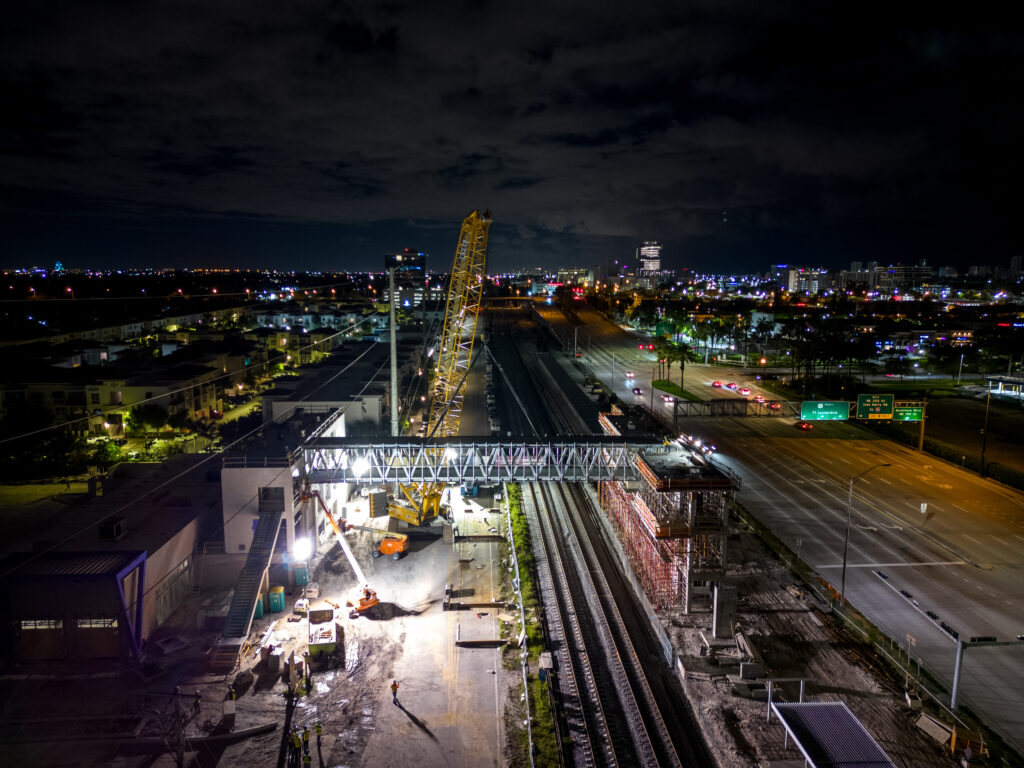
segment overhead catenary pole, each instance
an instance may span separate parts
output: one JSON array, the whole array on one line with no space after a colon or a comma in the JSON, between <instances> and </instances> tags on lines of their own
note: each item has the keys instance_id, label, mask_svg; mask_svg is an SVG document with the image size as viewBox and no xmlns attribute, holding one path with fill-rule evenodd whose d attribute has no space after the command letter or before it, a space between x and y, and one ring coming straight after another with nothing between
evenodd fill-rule
<instances>
[{"instance_id":1,"label":"overhead catenary pole","mask_svg":"<svg viewBox=\"0 0 1024 768\"><path fill-rule=\"evenodd\" d=\"M391 394L391 437L397 437L399 433L399 425L398 380L395 298L395 267L390 267L389 272L389 306L391 374L390 382Z\"/></svg>"},{"instance_id":2,"label":"overhead catenary pole","mask_svg":"<svg viewBox=\"0 0 1024 768\"><path fill-rule=\"evenodd\" d=\"M991 383L986 380L987 392L985 412L983 428L981 430L982 439L981 456L981 463L980 474L985 477L985 456L987 444L987 431L989 416L989 410L991 398Z\"/></svg>"},{"instance_id":3,"label":"overhead catenary pole","mask_svg":"<svg viewBox=\"0 0 1024 768\"><path fill-rule=\"evenodd\" d=\"M918 445L918 450L923 451L924 447L925 423L927 416L927 396L924 396L922 404L922 409Z\"/></svg>"}]
</instances>

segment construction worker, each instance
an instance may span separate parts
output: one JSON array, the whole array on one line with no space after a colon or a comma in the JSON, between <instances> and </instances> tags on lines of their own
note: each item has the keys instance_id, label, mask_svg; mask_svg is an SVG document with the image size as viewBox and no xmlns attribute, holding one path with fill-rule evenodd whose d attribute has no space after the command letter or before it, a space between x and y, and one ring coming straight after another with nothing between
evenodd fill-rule
<instances>
[{"instance_id":1,"label":"construction worker","mask_svg":"<svg viewBox=\"0 0 1024 768\"><path fill-rule=\"evenodd\" d=\"M227 699L232 701L236 700L236 693L233 684L229 684L228 687Z\"/></svg>"},{"instance_id":2,"label":"construction worker","mask_svg":"<svg viewBox=\"0 0 1024 768\"><path fill-rule=\"evenodd\" d=\"M318 720L315 724L315 730L316 740L318 752L319 752L321 748L322 726Z\"/></svg>"},{"instance_id":3,"label":"construction worker","mask_svg":"<svg viewBox=\"0 0 1024 768\"><path fill-rule=\"evenodd\" d=\"M312 760L311 755L307 752L303 757L302 764L304 768L309 767L311 768L312 764Z\"/></svg>"},{"instance_id":4,"label":"construction worker","mask_svg":"<svg viewBox=\"0 0 1024 768\"><path fill-rule=\"evenodd\" d=\"M299 729L293 727L291 735L291 743L292 763L294 768L298 768L301 751L301 741L298 730Z\"/></svg>"},{"instance_id":5,"label":"construction worker","mask_svg":"<svg viewBox=\"0 0 1024 768\"><path fill-rule=\"evenodd\" d=\"M399 685L396 679L393 679L392 683L390 687L393 697L393 704L398 704L397 694L399 689Z\"/></svg>"},{"instance_id":6,"label":"construction worker","mask_svg":"<svg viewBox=\"0 0 1024 768\"><path fill-rule=\"evenodd\" d=\"M192 711L193 717L198 717L200 713L201 703L201 695L199 689L196 689L194 693L194 698L193 702Z\"/></svg>"},{"instance_id":7,"label":"construction worker","mask_svg":"<svg viewBox=\"0 0 1024 768\"><path fill-rule=\"evenodd\" d=\"M302 745L304 754L309 755L309 744L310 734L308 726L304 726L302 734Z\"/></svg>"}]
</instances>

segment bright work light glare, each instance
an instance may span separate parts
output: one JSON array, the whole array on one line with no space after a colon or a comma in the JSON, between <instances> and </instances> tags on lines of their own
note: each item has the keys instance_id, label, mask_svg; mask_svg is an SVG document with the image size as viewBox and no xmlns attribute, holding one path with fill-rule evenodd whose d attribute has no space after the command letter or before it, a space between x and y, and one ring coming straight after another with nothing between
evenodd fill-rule
<instances>
[{"instance_id":1,"label":"bright work light glare","mask_svg":"<svg viewBox=\"0 0 1024 768\"><path fill-rule=\"evenodd\" d=\"M295 561L299 562L308 560L312 553L312 546L310 540L307 538L295 539L292 555Z\"/></svg>"}]
</instances>

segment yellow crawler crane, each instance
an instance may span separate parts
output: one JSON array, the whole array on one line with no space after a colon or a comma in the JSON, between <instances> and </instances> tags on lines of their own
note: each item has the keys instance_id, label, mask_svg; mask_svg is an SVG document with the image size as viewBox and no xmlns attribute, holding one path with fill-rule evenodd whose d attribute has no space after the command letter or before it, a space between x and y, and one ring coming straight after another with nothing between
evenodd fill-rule
<instances>
[{"instance_id":1,"label":"yellow crawler crane","mask_svg":"<svg viewBox=\"0 0 1024 768\"><path fill-rule=\"evenodd\" d=\"M452 267L447 296L446 309L428 409L427 435L433 437L450 437L458 435L462 412L463 386L471 361L479 311L481 306L489 227L492 220L490 211L475 210L463 221ZM401 485L402 492L411 506L389 504L389 515L413 525L426 525L440 514L443 485L432 483ZM435 460L443 461L443 448L438 448Z\"/></svg>"}]
</instances>

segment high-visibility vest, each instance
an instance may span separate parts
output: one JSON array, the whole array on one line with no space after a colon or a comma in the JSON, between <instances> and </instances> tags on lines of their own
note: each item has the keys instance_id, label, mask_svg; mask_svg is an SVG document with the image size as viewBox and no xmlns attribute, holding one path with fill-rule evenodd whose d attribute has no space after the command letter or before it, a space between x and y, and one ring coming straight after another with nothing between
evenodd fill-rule
<instances>
[{"instance_id":1,"label":"high-visibility vest","mask_svg":"<svg viewBox=\"0 0 1024 768\"><path fill-rule=\"evenodd\" d=\"M320 723L316 723L315 728L315 732L318 737L322 734L322 728Z\"/></svg>"},{"instance_id":2,"label":"high-visibility vest","mask_svg":"<svg viewBox=\"0 0 1024 768\"><path fill-rule=\"evenodd\" d=\"M309 732L308 727L303 730L302 736L302 740L304 744L308 744L310 735Z\"/></svg>"}]
</instances>

